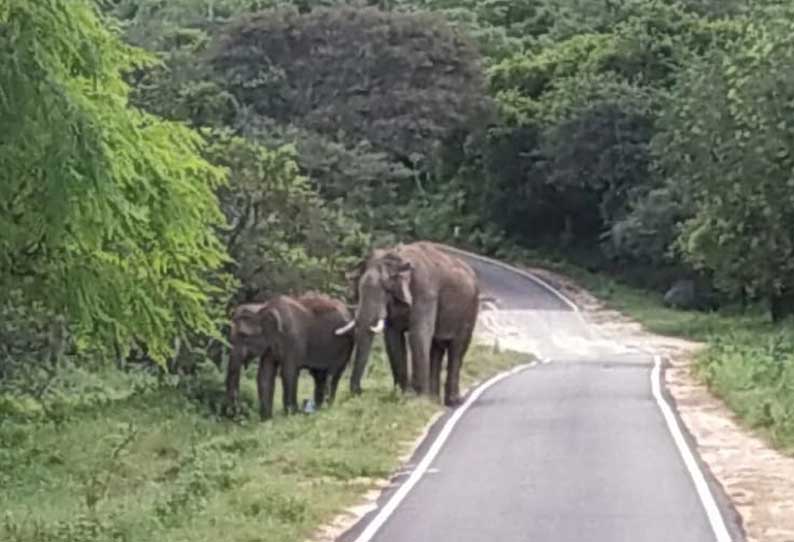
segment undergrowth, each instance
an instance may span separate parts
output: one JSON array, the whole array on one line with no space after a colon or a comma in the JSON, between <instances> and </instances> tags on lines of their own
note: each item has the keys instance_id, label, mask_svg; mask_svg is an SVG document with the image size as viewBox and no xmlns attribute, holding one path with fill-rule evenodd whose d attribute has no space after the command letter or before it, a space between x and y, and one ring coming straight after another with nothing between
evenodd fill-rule
<instances>
[{"instance_id":1,"label":"undergrowth","mask_svg":"<svg viewBox=\"0 0 794 542\"><path fill-rule=\"evenodd\" d=\"M231 421L218 415L223 392L223 374L210 364L192 378L172 381L144 375L127 375L112 369L92 375L94 393L60 391L53 396L59 407L24 404L4 394L6 412L0 423L0 529L0 540L7 542L82 542L172 540L237 540L279 542L301 540L326 521L357 501L378 479L388 477L398 465L398 458L441 406L393 392L387 364L380 353L371 361L363 395L351 398L343 382L334 406L309 415L283 416L280 412L271 422L261 423L256 415L255 368L251 366L241 385L241 401L248 406L245 414ZM463 367L463 384L470 384L522 361L522 356L473 347ZM300 398L311 397L311 378L301 377Z\"/></svg>"}]
</instances>

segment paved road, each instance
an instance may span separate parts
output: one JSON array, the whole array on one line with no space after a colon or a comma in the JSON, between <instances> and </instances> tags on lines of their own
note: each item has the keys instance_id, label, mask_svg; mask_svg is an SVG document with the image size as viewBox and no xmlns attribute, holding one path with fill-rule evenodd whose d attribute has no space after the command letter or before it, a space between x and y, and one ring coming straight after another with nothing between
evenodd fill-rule
<instances>
[{"instance_id":1,"label":"paved road","mask_svg":"<svg viewBox=\"0 0 794 542\"><path fill-rule=\"evenodd\" d=\"M531 279L491 264L472 260L486 292L499 298L498 317L478 331L498 335L506 324L518 335L517 346L548 355L550 363L534 365L487 388L477 400L453 415L458 421L435 457L428 453L450 420L442 419L408 466L410 471L425 457L432 458L429 469L411 483L410 473L398 476L379 502L379 507L339 540L343 541L414 542L446 541L465 542L720 542L743 539L733 512L712 480L706 476L705 491L714 498L717 522L727 526L721 537L707 515L705 506L652 390L653 357L595 336L571 306ZM579 347L569 348L563 339L557 346L551 338L555 331L560 337L579 338ZM410 488L391 514L387 512L406 479Z\"/></svg>"},{"instance_id":2,"label":"paved road","mask_svg":"<svg viewBox=\"0 0 794 542\"><path fill-rule=\"evenodd\" d=\"M480 341L492 342L498 338L500 345L507 349L532 353L542 359L553 359L559 361L591 359L598 360L602 359L635 361L638 355L647 358L647 354L629 345L597 335L573 308L571 302L563 299L543 284L507 268L474 258L466 258L478 274L483 294L497 299L497 308L485 303L478 324L477 334Z\"/></svg>"}]
</instances>

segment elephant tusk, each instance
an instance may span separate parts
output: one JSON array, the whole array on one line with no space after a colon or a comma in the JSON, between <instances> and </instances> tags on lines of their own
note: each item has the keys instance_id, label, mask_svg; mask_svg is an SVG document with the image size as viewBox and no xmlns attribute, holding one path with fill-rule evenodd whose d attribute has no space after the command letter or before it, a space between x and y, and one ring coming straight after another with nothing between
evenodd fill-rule
<instances>
[{"instance_id":1,"label":"elephant tusk","mask_svg":"<svg viewBox=\"0 0 794 542\"><path fill-rule=\"evenodd\" d=\"M381 333L384 329L385 325L384 319L380 319L376 325L370 327L371 331L375 334Z\"/></svg>"},{"instance_id":2,"label":"elephant tusk","mask_svg":"<svg viewBox=\"0 0 794 542\"><path fill-rule=\"evenodd\" d=\"M342 327L339 328L335 330L335 335L340 336L345 334L352 330L354 327L356 322L355 319L353 319Z\"/></svg>"}]
</instances>

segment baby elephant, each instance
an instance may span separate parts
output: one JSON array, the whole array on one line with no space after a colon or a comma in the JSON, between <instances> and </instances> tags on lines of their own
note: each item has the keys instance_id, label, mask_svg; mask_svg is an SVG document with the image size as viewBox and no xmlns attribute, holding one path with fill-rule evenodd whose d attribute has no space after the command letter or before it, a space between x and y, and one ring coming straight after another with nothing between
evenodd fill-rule
<instances>
[{"instance_id":1,"label":"baby elephant","mask_svg":"<svg viewBox=\"0 0 794 542\"><path fill-rule=\"evenodd\" d=\"M287 413L298 411L297 392L299 370L307 368L315 381L314 401L319 409L329 390L329 405L334 400L339 380L350 359L354 344L353 334L335 335L334 330L351 322L352 316L343 302L318 293L308 293L296 298L284 295L276 295L265 303L239 305L232 316L230 339L232 350L227 371L226 386L228 405L237 405L241 366L254 356L260 358L257 381L261 418L266 419L272 418L273 400L276 372L280 368L282 380L284 409Z\"/></svg>"}]
</instances>

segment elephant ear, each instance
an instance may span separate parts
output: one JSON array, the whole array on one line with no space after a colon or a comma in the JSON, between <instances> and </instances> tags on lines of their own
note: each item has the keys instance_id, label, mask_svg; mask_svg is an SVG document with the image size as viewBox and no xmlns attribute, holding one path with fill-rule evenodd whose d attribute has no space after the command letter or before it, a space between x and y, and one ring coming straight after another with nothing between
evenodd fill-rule
<instances>
[{"instance_id":1,"label":"elephant ear","mask_svg":"<svg viewBox=\"0 0 794 542\"><path fill-rule=\"evenodd\" d=\"M243 315L235 320L232 325L234 330L243 335L258 335L261 331L257 321L251 316L247 316Z\"/></svg>"},{"instance_id":2,"label":"elephant ear","mask_svg":"<svg viewBox=\"0 0 794 542\"><path fill-rule=\"evenodd\" d=\"M282 320L279 314L277 309L273 307L266 307L261 310L259 314L263 322L264 321L268 320L273 322L277 333L283 333L283 327Z\"/></svg>"},{"instance_id":3,"label":"elephant ear","mask_svg":"<svg viewBox=\"0 0 794 542\"><path fill-rule=\"evenodd\" d=\"M410 262L402 262L395 270L391 277L392 285L391 291L395 298L409 306L413 305L413 300L410 288L412 266Z\"/></svg>"}]
</instances>

